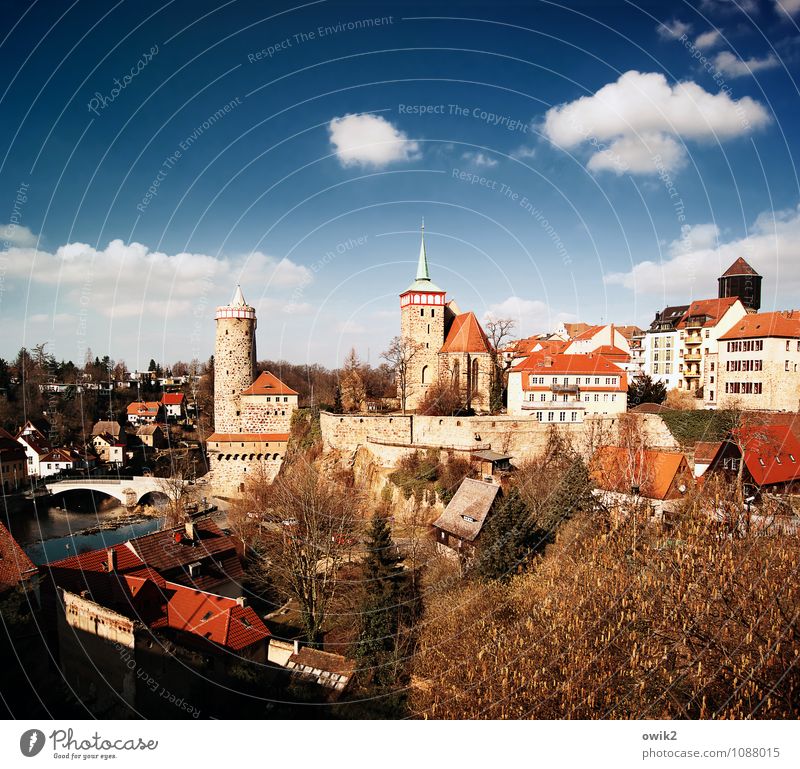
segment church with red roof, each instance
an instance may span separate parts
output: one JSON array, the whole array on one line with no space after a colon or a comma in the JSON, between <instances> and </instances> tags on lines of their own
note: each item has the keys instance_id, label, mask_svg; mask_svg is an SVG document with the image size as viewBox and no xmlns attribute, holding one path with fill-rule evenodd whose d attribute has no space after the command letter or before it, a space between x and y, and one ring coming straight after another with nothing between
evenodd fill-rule
<instances>
[{"instance_id":1,"label":"church with red roof","mask_svg":"<svg viewBox=\"0 0 800 769\"><path fill-rule=\"evenodd\" d=\"M404 408L415 411L423 401L429 388L436 382L452 383L459 391L464 404L478 412L489 410L493 367L493 350L492 345L474 312L461 312L453 300L448 300L446 292L431 281L427 257L423 224L416 279L400 296L401 320L401 338L408 349L414 352L409 354Z\"/></svg>"}]
</instances>

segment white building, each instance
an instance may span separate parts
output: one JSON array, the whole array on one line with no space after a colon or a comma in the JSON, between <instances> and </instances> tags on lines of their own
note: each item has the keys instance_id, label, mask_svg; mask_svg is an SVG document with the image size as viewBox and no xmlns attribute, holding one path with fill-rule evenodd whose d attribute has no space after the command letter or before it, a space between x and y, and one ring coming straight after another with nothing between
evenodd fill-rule
<instances>
[{"instance_id":1,"label":"white building","mask_svg":"<svg viewBox=\"0 0 800 769\"><path fill-rule=\"evenodd\" d=\"M694 301L678 324L678 388L696 394L702 389L704 406L708 408L716 408L718 391L717 375L718 361L718 339L747 314L746 308L736 296Z\"/></svg>"},{"instance_id":2,"label":"white building","mask_svg":"<svg viewBox=\"0 0 800 769\"><path fill-rule=\"evenodd\" d=\"M717 375L717 404L719 408L737 407L750 410L800 411L800 311L791 311L751 314L742 318L719 339Z\"/></svg>"},{"instance_id":3,"label":"white building","mask_svg":"<svg viewBox=\"0 0 800 769\"><path fill-rule=\"evenodd\" d=\"M509 371L508 388L508 415L532 416L539 421L557 423L581 423L588 414L615 414L627 411L627 377L615 363L598 354L549 354L541 352L533 354Z\"/></svg>"},{"instance_id":4,"label":"white building","mask_svg":"<svg viewBox=\"0 0 800 769\"><path fill-rule=\"evenodd\" d=\"M663 382L668 389L677 388L679 379L677 359L678 355L678 338L677 326L688 309L689 305L667 306L663 311L657 313L646 334L643 345L644 373L648 375L655 381Z\"/></svg>"}]
</instances>

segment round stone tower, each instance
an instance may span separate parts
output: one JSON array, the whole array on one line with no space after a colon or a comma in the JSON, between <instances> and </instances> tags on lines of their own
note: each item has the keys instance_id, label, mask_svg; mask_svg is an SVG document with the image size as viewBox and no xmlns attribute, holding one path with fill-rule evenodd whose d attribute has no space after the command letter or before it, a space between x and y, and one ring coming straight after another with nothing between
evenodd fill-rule
<instances>
[{"instance_id":1,"label":"round stone tower","mask_svg":"<svg viewBox=\"0 0 800 769\"><path fill-rule=\"evenodd\" d=\"M251 385L255 377L256 351L255 335L256 325L256 314L254 308L246 304L239 285L230 304L216 309L216 331L214 369L214 411L215 433L240 433L240 393Z\"/></svg>"}]
</instances>

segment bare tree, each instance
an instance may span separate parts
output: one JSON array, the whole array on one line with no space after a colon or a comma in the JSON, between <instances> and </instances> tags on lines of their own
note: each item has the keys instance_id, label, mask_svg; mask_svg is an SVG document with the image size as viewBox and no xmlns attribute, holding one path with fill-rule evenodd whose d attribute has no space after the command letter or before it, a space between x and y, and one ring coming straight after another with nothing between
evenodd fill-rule
<instances>
[{"instance_id":1,"label":"bare tree","mask_svg":"<svg viewBox=\"0 0 800 769\"><path fill-rule=\"evenodd\" d=\"M422 347L417 341L396 335L391 341L388 348L381 355L393 372L396 380L402 410L405 415L408 396L413 395L413 385L410 378L410 372L412 364Z\"/></svg>"},{"instance_id":2,"label":"bare tree","mask_svg":"<svg viewBox=\"0 0 800 769\"><path fill-rule=\"evenodd\" d=\"M308 642L318 642L322 635L329 608L338 586L338 571L346 554L354 544L358 527L359 500L354 490L324 478L313 465L300 461L284 469L270 488L270 507L264 513L263 553L260 567L281 591L298 602Z\"/></svg>"},{"instance_id":3,"label":"bare tree","mask_svg":"<svg viewBox=\"0 0 800 769\"><path fill-rule=\"evenodd\" d=\"M501 409L507 373L511 366L512 358L504 359L503 348L512 340L515 321L507 318L493 318L486 323L487 336L491 344L491 350L493 361L493 373L490 400L490 409L494 414Z\"/></svg>"},{"instance_id":4,"label":"bare tree","mask_svg":"<svg viewBox=\"0 0 800 769\"><path fill-rule=\"evenodd\" d=\"M194 481L194 467L188 449L180 454L171 456L170 469L170 475L158 479L159 491L167 497L164 527L169 528L181 524L184 520L187 513L187 507L197 501L197 487L189 481Z\"/></svg>"}]
</instances>

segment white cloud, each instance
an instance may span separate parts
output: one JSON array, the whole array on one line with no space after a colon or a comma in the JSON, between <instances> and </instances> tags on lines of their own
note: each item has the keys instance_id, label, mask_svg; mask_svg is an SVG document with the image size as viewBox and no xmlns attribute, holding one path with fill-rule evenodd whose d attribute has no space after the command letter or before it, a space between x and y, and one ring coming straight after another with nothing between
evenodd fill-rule
<instances>
[{"instance_id":1,"label":"white cloud","mask_svg":"<svg viewBox=\"0 0 800 769\"><path fill-rule=\"evenodd\" d=\"M4 225L0 225L0 243L4 247L18 246L23 247L29 247L34 246L37 242L38 236L34 235L28 227L12 223Z\"/></svg>"},{"instance_id":2,"label":"white cloud","mask_svg":"<svg viewBox=\"0 0 800 769\"><path fill-rule=\"evenodd\" d=\"M671 40L679 38L683 35L689 33L692 28L692 24L674 19L668 22L661 22L656 28L657 34L664 40Z\"/></svg>"},{"instance_id":3,"label":"white cloud","mask_svg":"<svg viewBox=\"0 0 800 769\"><path fill-rule=\"evenodd\" d=\"M774 0L777 12L784 11L789 15L793 15L800 11L800 0Z\"/></svg>"},{"instance_id":4,"label":"white cloud","mask_svg":"<svg viewBox=\"0 0 800 769\"><path fill-rule=\"evenodd\" d=\"M490 168L498 165L498 161L495 159L479 151L477 152L464 152L461 158L467 160L475 166L478 167Z\"/></svg>"},{"instance_id":5,"label":"white cloud","mask_svg":"<svg viewBox=\"0 0 800 769\"><path fill-rule=\"evenodd\" d=\"M380 115L368 114L348 114L343 117L332 118L328 126L330 140L340 161L343 166L359 165L377 167L382 167L393 162L414 160L419 156L419 146L417 142L408 139L406 134Z\"/></svg>"},{"instance_id":6,"label":"white cloud","mask_svg":"<svg viewBox=\"0 0 800 769\"><path fill-rule=\"evenodd\" d=\"M751 14L759 13L758 0L701 0L700 6L701 10L712 13L718 12L721 13L732 13L741 12Z\"/></svg>"},{"instance_id":7,"label":"white cloud","mask_svg":"<svg viewBox=\"0 0 800 769\"><path fill-rule=\"evenodd\" d=\"M535 148L526 146L522 146L510 152L511 158L523 160L528 159L535 157L536 152Z\"/></svg>"},{"instance_id":8,"label":"white cloud","mask_svg":"<svg viewBox=\"0 0 800 769\"><path fill-rule=\"evenodd\" d=\"M501 302L490 305L484 316L484 323L493 319L510 319L515 321L515 331L517 336L524 337L534 333L543 332L556 327L560 322L574 322L577 316L567 313L554 311L545 303L539 300L532 300L524 299L518 296L511 296Z\"/></svg>"},{"instance_id":9,"label":"white cloud","mask_svg":"<svg viewBox=\"0 0 800 769\"><path fill-rule=\"evenodd\" d=\"M7 279L23 279L51 291L58 287L59 302L68 304L67 309L90 310L102 316L118 318L143 316L158 319L210 314L217 302L229 300L236 282L240 280L250 301L256 301L259 294L271 289L279 291L308 284L313 278L310 270L287 259L278 259L258 251L232 259L185 252L172 255L155 251L140 243L125 244L120 240L113 240L104 249L98 250L87 244L76 242L61 246L53 253L33 248L14 247L8 250Z\"/></svg>"},{"instance_id":10,"label":"white cloud","mask_svg":"<svg viewBox=\"0 0 800 769\"><path fill-rule=\"evenodd\" d=\"M636 264L629 272L610 274L605 277L605 283L621 285L642 294L658 294L673 299L716 296L717 288L716 278L739 257L745 258L760 274L769 276L770 282L780 287L781 292L796 292L800 287L800 208L786 211L766 212L759 215L746 236L719 243L719 230L715 224L703 224L688 228L681 238L670 243L667 249L667 258L661 262L645 261Z\"/></svg>"},{"instance_id":11,"label":"white cloud","mask_svg":"<svg viewBox=\"0 0 800 769\"><path fill-rule=\"evenodd\" d=\"M734 78L750 75L760 71L774 68L779 66L780 62L772 53L761 59L755 58L744 60L736 56L728 50L718 53L714 60L714 64L718 70L729 77Z\"/></svg>"},{"instance_id":12,"label":"white cloud","mask_svg":"<svg viewBox=\"0 0 800 769\"><path fill-rule=\"evenodd\" d=\"M703 50L707 50L716 47L721 41L721 32L717 29L713 29L698 35L694 42L695 47Z\"/></svg>"},{"instance_id":13,"label":"white cloud","mask_svg":"<svg viewBox=\"0 0 800 769\"><path fill-rule=\"evenodd\" d=\"M364 334L367 330L365 326L352 320L347 320L337 324L336 329L339 334Z\"/></svg>"},{"instance_id":14,"label":"white cloud","mask_svg":"<svg viewBox=\"0 0 800 769\"><path fill-rule=\"evenodd\" d=\"M589 167L599 171L626 164L633 173L653 173L659 170L659 164L646 162L646 154L661 154L663 163L673 169L678 168L686 153L677 140L718 141L739 137L769 124L770 117L762 105L748 96L733 101L724 91L713 95L691 80L670 85L663 74L632 71L622 74L617 81L604 86L594 94L548 109L542 127L544 135L556 145L569 150L587 142L595 151L589 161Z\"/></svg>"},{"instance_id":15,"label":"white cloud","mask_svg":"<svg viewBox=\"0 0 800 769\"><path fill-rule=\"evenodd\" d=\"M67 313L56 313L51 319L51 315L47 313L34 313L28 317L28 323L42 323L51 322L54 324L68 323L76 319L74 315Z\"/></svg>"}]
</instances>

